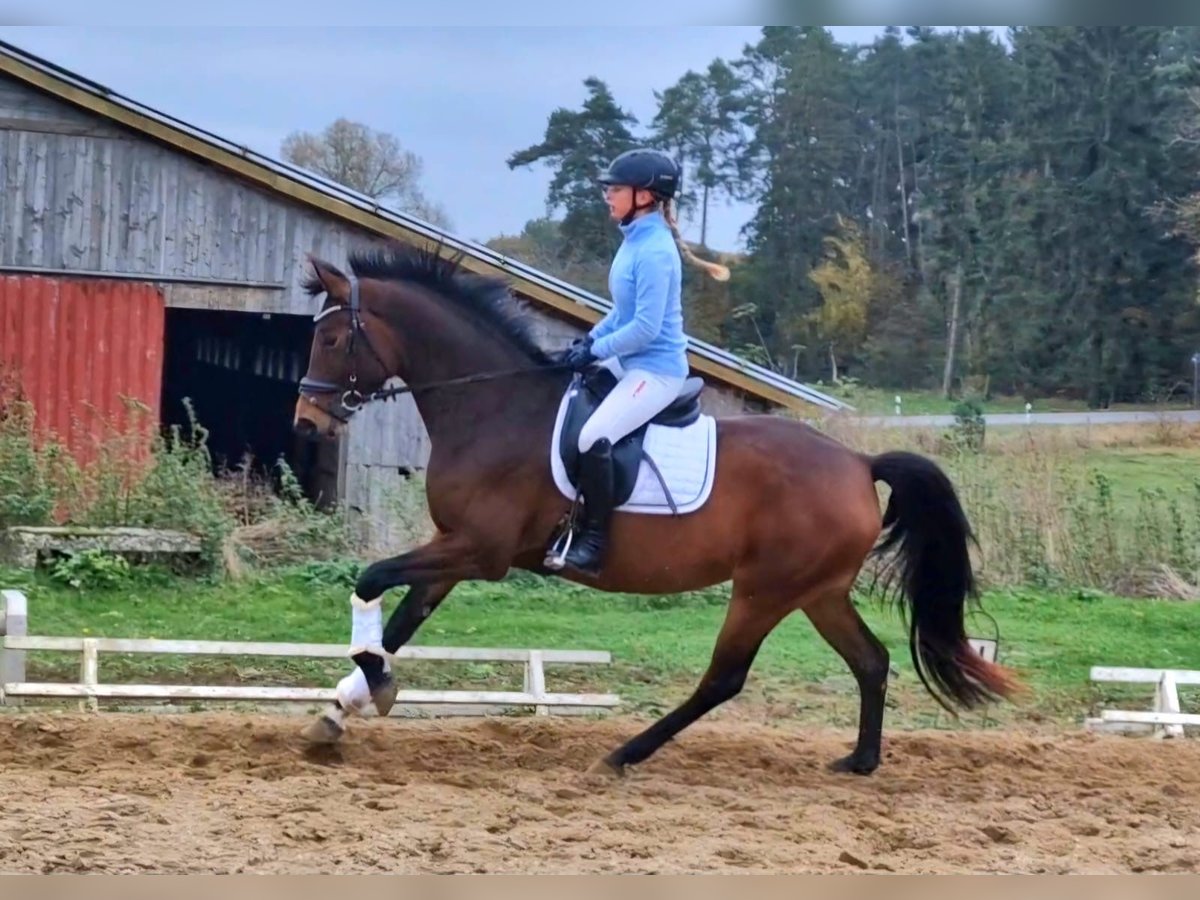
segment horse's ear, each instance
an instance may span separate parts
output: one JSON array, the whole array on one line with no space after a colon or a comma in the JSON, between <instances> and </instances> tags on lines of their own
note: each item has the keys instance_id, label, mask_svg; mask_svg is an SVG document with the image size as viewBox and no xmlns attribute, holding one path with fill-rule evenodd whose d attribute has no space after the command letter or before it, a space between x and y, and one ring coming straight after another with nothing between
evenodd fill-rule
<instances>
[{"instance_id":1,"label":"horse's ear","mask_svg":"<svg viewBox=\"0 0 1200 900\"><path fill-rule=\"evenodd\" d=\"M308 261L313 271L314 285L318 285L332 300L344 303L349 301L349 281L343 272L332 264L308 253Z\"/></svg>"}]
</instances>

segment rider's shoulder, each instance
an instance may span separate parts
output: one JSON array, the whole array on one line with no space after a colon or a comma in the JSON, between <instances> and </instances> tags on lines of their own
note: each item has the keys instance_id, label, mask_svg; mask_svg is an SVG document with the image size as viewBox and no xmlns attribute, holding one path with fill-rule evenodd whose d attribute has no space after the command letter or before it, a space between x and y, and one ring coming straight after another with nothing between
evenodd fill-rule
<instances>
[{"instance_id":1,"label":"rider's shoulder","mask_svg":"<svg viewBox=\"0 0 1200 900\"><path fill-rule=\"evenodd\" d=\"M678 248L674 238L670 231L665 228L646 237L637 248L637 256L644 260L651 260L665 263L670 262L672 258L678 259Z\"/></svg>"}]
</instances>

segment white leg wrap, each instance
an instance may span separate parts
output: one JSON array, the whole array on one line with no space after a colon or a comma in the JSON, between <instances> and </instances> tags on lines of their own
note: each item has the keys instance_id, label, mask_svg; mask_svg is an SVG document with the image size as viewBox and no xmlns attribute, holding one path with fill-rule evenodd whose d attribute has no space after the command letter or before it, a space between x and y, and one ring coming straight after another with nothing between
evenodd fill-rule
<instances>
[{"instance_id":1,"label":"white leg wrap","mask_svg":"<svg viewBox=\"0 0 1200 900\"><path fill-rule=\"evenodd\" d=\"M337 700L348 710L360 711L372 701L364 673L357 665L352 672L339 681L336 690Z\"/></svg>"},{"instance_id":2,"label":"white leg wrap","mask_svg":"<svg viewBox=\"0 0 1200 900\"><path fill-rule=\"evenodd\" d=\"M381 610L382 597L370 602L362 600L355 594L351 594L352 628L349 656L365 650L372 652L383 658L387 669L387 655L382 646L382 636L383 626Z\"/></svg>"}]
</instances>

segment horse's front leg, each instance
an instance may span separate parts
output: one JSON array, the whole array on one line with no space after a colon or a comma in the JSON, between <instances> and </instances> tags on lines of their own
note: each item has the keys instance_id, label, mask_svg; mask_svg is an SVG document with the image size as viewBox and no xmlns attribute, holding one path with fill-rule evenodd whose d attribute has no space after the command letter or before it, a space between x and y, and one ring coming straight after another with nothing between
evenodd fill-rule
<instances>
[{"instance_id":1,"label":"horse's front leg","mask_svg":"<svg viewBox=\"0 0 1200 900\"><path fill-rule=\"evenodd\" d=\"M349 653L357 667L337 684L335 700L326 712L303 733L309 740L326 743L338 740L342 735L346 717L372 704L379 715L388 715L396 697L396 684L390 670L389 657L411 638L458 582L471 578L486 577L489 568L480 562L480 555L465 541L440 534L430 543L398 556L379 561L367 567L360 576L351 598L352 629ZM388 589L406 584L412 586L383 627L381 598Z\"/></svg>"},{"instance_id":2,"label":"horse's front leg","mask_svg":"<svg viewBox=\"0 0 1200 900\"><path fill-rule=\"evenodd\" d=\"M382 630L381 640L377 638L380 632L380 604L378 600L372 605L364 604L356 595L352 598L353 634L350 656L358 667L339 683L338 698L343 708L359 709L369 702L380 716L388 716L395 701L397 686L390 669L390 658L411 639L421 625L432 613L458 582L453 580L412 585L402 601L391 614ZM365 634L373 639L369 643L359 639Z\"/></svg>"}]
</instances>

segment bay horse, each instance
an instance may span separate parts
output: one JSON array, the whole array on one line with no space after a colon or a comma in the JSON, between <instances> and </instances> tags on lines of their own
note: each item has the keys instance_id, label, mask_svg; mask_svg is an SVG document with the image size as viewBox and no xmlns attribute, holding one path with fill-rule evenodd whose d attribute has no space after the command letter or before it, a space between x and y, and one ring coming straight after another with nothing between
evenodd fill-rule
<instances>
[{"instance_id":1,"label":"bay horse","mask_svg":"<svg viewBox=\"0 0 1200 900\"><path fill-rule=\"evenodd\" d=\"M351 254L348 275L328 261L309 255L308 295L326 295L316 319L307 372L300 384L293 425L298 432L335 435L365 402L410 391L430 438L425 497L436 534L428 543L363 568L351 598L352 612L373 606L377 617L383 592L404 585L408 592L383 625L375 625L375 652L353 645L349 652L377 714L388 715L397 693L386 657L405 645L460 581L502 579L512 568L565 578L604 592L647 594L680 593L731 582L731 598L707 668L692 694L676 708L596 762L592 770L615 774L644 761L688 726L741 691L763 640L791 612L802 611L854 674L860 695L857 741L849 755L828 764L832 771L869 774L879 766L889 653L856 612L850 592L870 555L896 552L882 571L887 593L906 599L911 658L927 691L950 712L1010 696L1019 686L1012 673L977 654L965 639L964 609L977 593L968 547L974 536L951 482L933 461L907 452L859 454L800 420L750 414L716 418L716 469L710 495L698 510L678 515L613 514L606 562L598 576L548 568L547 548L574 505L553 482L549 459L560 403L578 379L537 344L504 280L480 277L461 269L461 258L395 243ZM338 697L303 733L310 742L337 742L348 716L362 710ZM892 492L882 517L875 482L885 482ZM405 387L383 388L393 376Z\"/></svg>"}]
</instances>

